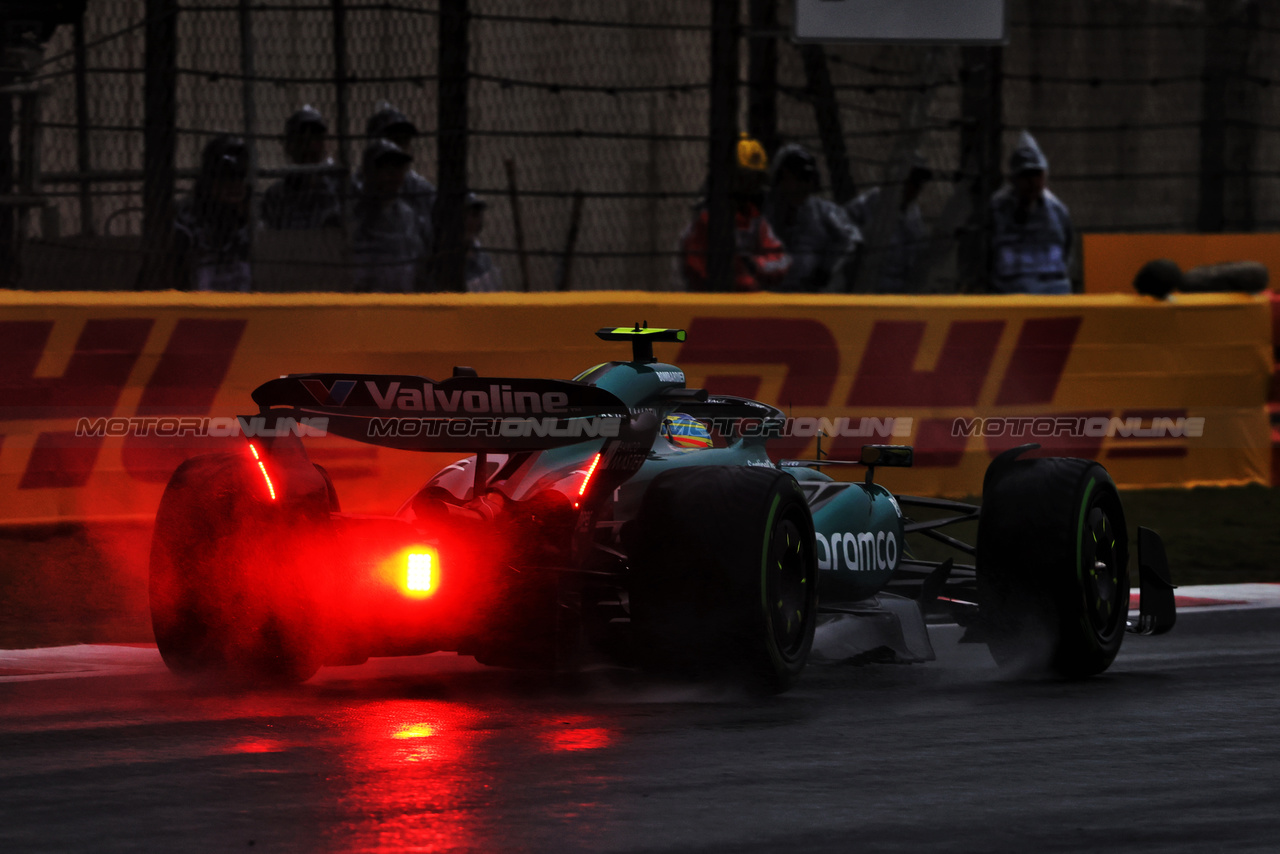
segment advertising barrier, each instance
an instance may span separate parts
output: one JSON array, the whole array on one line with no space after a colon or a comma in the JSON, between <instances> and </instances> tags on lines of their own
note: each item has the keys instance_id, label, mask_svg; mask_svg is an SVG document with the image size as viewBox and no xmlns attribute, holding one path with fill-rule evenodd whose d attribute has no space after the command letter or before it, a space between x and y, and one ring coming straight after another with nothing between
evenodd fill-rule
<instances>
[{"instance_id":1,"label":"advertising barrier","mask_svg":"<svg viewBox=\"0 0 1280 854\"><path fill-rule=\"evenodd\" d=\"M1280 295L1273 291L1270 296L1271 306L1274 368L1268 401L1268 409L1271 427L1272 459L1271 484L1276 485L1280 484Z\"/></svg>"},{"instance_id":2,"label":"advertising barrier","mask_svg":"<svg viewBox=\"0 0 1280 854\"><path fill-rule=\"evenodd\" d=\"M916 467L882 472L881 477L895 491L954 496L977 494L991 456L1009 447L1036 441L1053 452L1097 458L1123 487L1269 482L1272 468L1267 399L1272 370L1272 308L1267 296L1204 295L1161 304L1130 296L928 298L615 293L427 295L276 295L20 293L3 294L0 321L0 521L150 519L169 475L188 455L245 446L234 416L256 414L249 392L266 381L287 373L354 372L449 378L456 364L474 368L480 376L570 378L603 361L630 358L627 344L596 340L595 329L639 322L688 330L684 344L655 344L657 359L682 367L688 386L753 397L779 406L789 417L777 454L808 459L821 449L834 458L854 458L864 443L914 444ZM384 449L332 436L304 438L314 460L328 468L345 510L392 512L441 465L459 457Z\"/></svg>"}]
</instances>

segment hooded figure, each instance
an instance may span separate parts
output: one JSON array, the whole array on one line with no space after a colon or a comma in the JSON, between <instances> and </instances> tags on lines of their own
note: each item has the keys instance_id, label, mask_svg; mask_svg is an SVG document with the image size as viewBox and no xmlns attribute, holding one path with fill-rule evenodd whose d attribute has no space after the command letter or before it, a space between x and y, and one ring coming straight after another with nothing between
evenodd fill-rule
<instances>
[{"instance_id":1,"label":"hooded figure","mask_svg":"<svg viewBox=\"0 0 1280 854\"><path fill-rule=\"evenodd\" d=\"M773 160L771 188L764 207L764 215L793 260L777 290L787 292L817 292L830 290L834 279L839 279L841 270L853 256L862 240L862 235L841 207L817 195L820 184L816 157L799 144L788 144L779 149Z\"/></svg>"},{"instance_id":2,"label":"hooded figure","mask_svg":"<svg viewBox=\"0 0 1280 854\"><path fill-rule=\"evenodd\" d=\"M464 205L465 227L464 231L467 250L465 265L465 274L466 288L468 292L486 292L499 291L503 289L500 269L496 265L489 253L482 248L479 238L485 223L485 212L489 204L473 192L467 192Z\"/></svg>"},{"instance_id":3,"label":"hooded figure","mask_svg":"<svg viewBox=\"0 0 1280 854\"><path fill-rule=\"evenodd\" d=\"M181 288L206 291L250 291L252 284L249 256L248 210L250 191L247 181L248 151L243 139L228 135L219 135L210 140L202 151L201 167L190 195L179 203L175 215L173 239L174 283Z\"/></svg>"},{"instance_id":4,"label":"hooded figure","mask_svg":"<svg viewBox=\"0 0 1280 854\"><path fill-rule=\"evenodd\" d=\"M1074 236L1068 209L1047 187L1048 161L1032 136L1024 131L1009 158L1009 181L992 196L989 228L991 281L993 290L1003 293L1065 294L1072 292L1069 272Z\"/></svg>"},{"instance_id":5,"label":"hooded figure","mask_svg":"<svg viewBox=\"0 0 1280 854\"><path fill-rule=\"evenodd\" d=\"M417 289L430 245L430 236L421 220L404 200L401 193L412 159L411 155L386 139L376 139L366 149L362 158L364 181L353 211L350 239L352 259L355 276L354 289L358 292L408 293Z\"/></svg>"},{"instance_id":6,"label":"hooded figure","mask_svg":"<svg viewBox=\"0 0 1280 854\"><path fill-rule=\"evenodd\" d=\"M417 126L402 112L383 100L376 112L366 122L366 135L370 143L381 139L389 141L408 154L413 155L413 143L418 134ZM401 190L401 196L423 223L426 232L434 238L434 210L437 198L437 188L428 180L410 167ZM357 192L363 180L363 171L355 179Z\"/></svg>"},{"instance_id":7,"label":"hooded figure","mask_svg":"<svg viewBox=\"0 0 1280 854\"><path fill-rule=\"evenodd\" d=\"M342 226L343 214L340 185L333 176L317 172L291 174L270 186L262 196L262 221L265 227L278 230L315 229ZM314 107L306 105L293 113L286 121L284 128L284 150L291 164L298 166L332 165L326 154L327 125L322 116Z\"/></svg>"},{"instance_id":8,"label":"hooded figure","mask_svg":"<svg viewBox=\"0 0 1280 854\"><path fill-rule=\"evenodd\" d=\"M918 289L915 279L922 263L929 236L918 198L925 185L934 175L923 155L912 154L911 167L901 191L899 212L892 227L881 239L887 240L887 244L880 248L881 258L878 273L878 282L870 283L871 293L902 294ZM885 195L880 187L872 187L848 203L845 208L851 222L862 230L864 239L872 239L877 225L883 217L889 217L892 212L885 209Z\"/></svg>"}]
</instances>

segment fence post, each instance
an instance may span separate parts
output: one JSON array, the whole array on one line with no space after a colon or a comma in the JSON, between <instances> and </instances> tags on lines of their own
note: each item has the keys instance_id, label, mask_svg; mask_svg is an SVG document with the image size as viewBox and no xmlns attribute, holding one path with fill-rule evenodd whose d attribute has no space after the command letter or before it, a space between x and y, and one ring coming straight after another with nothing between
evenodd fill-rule
<instances>
[{"instance_id":1,"label":"fence post","mask_svg":"<svg viewBox=\"0 0 1280 854\"><path fill-rule=\"evenodd\" d=\"M339 164L346 170L350 170L351 162L349 151L349 124L348 81L346 41L346 17L345 0L331 0L332 12L334 75L336 106L335 126L337 141L337 155Z\"/></svg>"},{"instance_id":2,"label":"fence post","mask_svg":"<svg viewBox=\"0 0 1280 854\"><path fill-rule=\"evenodd\" d=\"M257 136L258 131L255 93L254 89L256 74L255 49L251 5L251 0L239 0L239 28L241 55L242 93L242 111L245 141L248 155L248 167L246 179L252 195L259 193L256 184L258 175L259 159ZM257 208L256 201L251 194L248 210L249 238L252 244L257 228Z\"/></svg>"},{"instance_id":3,"label":"fence post","mask_svg":"<svg viewBox=\"0 0 1280 854\"><path fill-rule=\"evenodd\" d=\"M771 157L779 145L777 125L778 0L750 0L749 10L750 36L748 44L748 129L752 136L758 139Z\"/></svg>"},{"instance_id":4,"label":"fence post","mask_svg":"<svg viewBox=\"0 0 1280 854\"><path fill-rule=\"evenodd\" d=\"M172 281L173 270L168 263L173 214L176 173L176 142L177 28L178 0L146 0L144 110L144 160L148 167L144 170L143 187L144 216L143 227L143 263L139 285L145 289L185 288L189 283Z\"/></svg>"},{"instance_id":5,"label":"fence post","mask_svg":"<svg viewBox=\"0 0 1280 854\"><path fill-rule=\"evenodd\" d=\"M1228 159L1238 164L1239 172L1232 176L1231 184L1236 200L1232 227L1242 232L1253 232L1257 227L1258 185L1253 174L1258 168L1259 128L1266 118L1262 88L1251 77L1251 57L1258 56L1261 62L1266 62L1266 54L1258 50L1261 35L1264 31L1261 25L1262 3L1250 2L1238 11L1239 16L1235 23L1239 37L1232 40L1236 53L1238 74L1232 78L1234 91L1228 98L1239 105L1240 113L1232 125Z\"/></svg>"},{"instance_id":6,"label":"fence post","mask_svg":"<svg viewBox=\"0 0 1280 854\"><path fill-rule=\"evenodd\" d=\"M0 70L0 88L5 90L0 95L0 195L8 196L13 194L15 160L12 142L14 126L13 93L7 88L15 82L16 74ZM15 225L15 209L6 203L0 206L0 287L9 288L16 286L19 274Z\"/></svg>"},{"instance_id":7,"label":"fence post","mask_svg":"<svg viewBox=\"0 0 1280 854\"><path fill-rule=\"evenodd\" d=\"M87 85L87 52L84 27L84 12L74 22L73 36L74 42L74 75L77 143L77 171L83 176L92 170L89 124L90 120ZM92 183L86 179L79 182L80 204L80 233L87 236L94 233Z\"/></svg>"},{"instance_id":8,"label":"fence post","mask_svg":"<svg viewBox=\"0 0 1280 854\"><path fill-rule=\"evenodd\" d=\"M438 165L439 192L436 213L437 252L436 259L436 288L447 291L465 291L466 249L464 211L467 188L469 55L469 17L468 0L441 0L439 20L438 75Z\"/></svg>"},{"instance_id":9,"label":"fence post","mask_svg":"<svg viewBox=\"0 0 1280 854\"><path fill-rule=\"evenodd\" d=\"M712 0L711 69L709 130L708 199L707 289L713 291L733 291L733 265L735 250L735 213L731 190L732 175L737 134L739 67L739 0Z\"/></svg>"},{"instance_id":10,"label":"fence post","mask_svg":"<svg viewBox=\"0 0 1280 854\"><path fill-rule=\"evenodd\" d=\"M850 171L836 94L831 79L825 48L820 44L806 44L801 46L808 95L812 101L835 201L842 204L853 198L856 192L856 186Z\"/></svg>"},{"instance_id":11,"label":"fence post","mask_svg":"<svg viewBox=\"0 0 1280 854\"><path fill-rule=\"evenodd\" d=\"M512 158L508 158L503 161L508 184L508 197L511 210L518 265L521 275L521 290L525 292L530 291L530 275L524 235L523 222L518 190L516 161Z\"/></svg>"},{"instance_id":12,"label":"fence post","mask_svg":"<svg viewBox=\"0 0 1280 854\"><path fill-rule=\"evenodd\" d=\"M1210 0L1206 7L1205 35L1200 142L1198 229L1202 232L1221 232L1225 224L1225 194L1227 91L1226 71L1229 60L1229 46L1226 42L1226 27L1229 6L1234 5L1234 0Z\"/></svg>"},{"instance_id":13,"label":"fence post","mask_svg":"<svg viewBox=\"0 0 1280 854\"><path fill-rule=\"evenodd\" d=\"M987 216L990 198L1002 180L1003 167L1001 154L1003 123L1003 47L962 47L962 112L960 170L970 189L970 217L960 241L960 254L958 268L959 288L962 292L984 291L989 287Z\"/></svg>"},{"instance_id":14,"label":"fence post","mask_svg":"<svg viewBox=\"0 0 1280 854\"><path fill-rule=\"evenodd\" d=\"M1243 117L1229 114L1233 105L1246 111L1256 107L1256 85L1248 80L1250 51L1256 38L1258 9L1255 3L1242 3L1237 0L1211 0L1206 5L1200 148L1198 229L1203 232L1221 232L1230 228L1253 229L1253 195L1248 176L1238 181L1227 179L1235 163L1242 172L1249 168L1256 142L1256 130L1248 123L1237 123ZM1256 122L1256 115L1249 115L1249 119Z\"/></svg>"}]
</instances>

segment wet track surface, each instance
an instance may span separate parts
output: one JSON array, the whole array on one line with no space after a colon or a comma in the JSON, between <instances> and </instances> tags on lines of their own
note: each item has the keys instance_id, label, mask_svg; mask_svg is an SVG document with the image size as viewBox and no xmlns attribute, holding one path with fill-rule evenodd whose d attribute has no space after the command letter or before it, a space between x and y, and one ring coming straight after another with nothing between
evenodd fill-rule
<instances>
[{"instance_id":1,"label":"wet track surface","mask_svg":"<svg viewBox=\"0 0 1280 854\"><path fill-rule=\"evenodd\" d=\"M188 685L166 674L154 650L123 650L123 667L108 673L0 682L0 851L715 851L1277 851L1280 845L1274 798L1280 789L1280 609L1188 613L1165 639L1130 637L1109 674L1083 683L1002 681L982 646L957 645L954 627L933 630L939 661L923 665L811 666L797 689L779 698L750 698L728 689L660 684L620 670L599 670L560 684L443 655L328 669L299 689L232 693Z\"/></svg>"}]
</instances>

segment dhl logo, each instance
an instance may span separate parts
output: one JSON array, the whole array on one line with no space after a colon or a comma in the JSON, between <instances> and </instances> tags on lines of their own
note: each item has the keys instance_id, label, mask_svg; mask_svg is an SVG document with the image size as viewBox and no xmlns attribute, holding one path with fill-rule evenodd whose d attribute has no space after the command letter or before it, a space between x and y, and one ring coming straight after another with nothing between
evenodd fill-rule
<instances>
[{"instance_id":1,"label":"dhl logo","mask_svg":"<svg viewBox=\"0 0 1280 854\"><path fill-rule=\"evenodd\" d=\"M978 441L993 455L1028 438L956 433L954 417L935 417L939 409L961 414L1008 415L1052 410L1054 416L1155 419L1185 417L1185 410L1121 411L1091 408L1068 413L1053 405L1084 319L1079 314L1045 318L926 321L881 319L871 323L865 342L839 342L827 324L816 318L695 317L690 323L688 339L673 360L686 369L706 371L701 383L714 392L761 398L796 414L913 417L917 467L955 467ZM116 318L85 320L60 375L36 376L54 330L54 321L0 321L0 381L6 403L0 411L0 422L68 421L117 415L125 389L158 325L154 318ZM245 319L177 318L130 414L138 416L202 416L210 414L248 325ZM38 432L17 488L21 490L77 488L88 483L106 439L102 436L78 436L64 428ZM196 441L177 447L154 436L124 436L121 461L131 480L162 484L183 459L202 450ZM1179 457L1187 455L1186 442L1174 440L1115 443L1104 448L1104 437L1060 437L1042 442L1050 452L1090 457ZM777 456L799 456L813 441L806 437L784 437L774 443ZM844 436L823 447L835 458L854 456L864 438ZM841 363L855 345L861 355L851 372ZM317 388L313 393L328 400L349 390ZM922 355L931 359L932 367L918 368Z\"/></svg>"},{"instance_id":2,"label":"dhl logo","mask_svg":"<svg viewBox=\"0 0 1280 854\"><path fill-rule=\"evenodd\" d=\"M766 381L765 374L723 370L731 366L781 365L786 372L771 401L787 411L840 409L852 418L910 416L913 410L951 409L957 415L978 410L991 414L1031 414L1052 406L1083 321L1082 315L1017 320L949 320L932 369L916 369L931 325L921 320L875 320L846 391L840 384L842 347L826 324L811 318L695 318L676 361L687 370L709 365L704 383L711 392L758 398ZM976 431L957 428L957 417L915 418L916 466L953 467L960 464ZM1096 458L1102 454L1105 435L1087 435L1088 431L1057 430L1048 438L1011 428L998 435L977 431L991 456L1034 439L1051 453ZM1118 412L1093 408L1076 412L1053 411L1085 425L1093 420L1119 418L1122 425L1187 420L1185 409L1131 409ZM1188 451L1175 432L1163 439L1107 448L1107 457L1183 457ZM770 450L778 456L800 456L812 442L808 437L780 438ZM863 438L836 438L826 449L835 458L855 457ZM1001 344L1013 324L1017 336L1001 374L993 377Z\"/></svg>"},{"instance_id":3,"label":"dhl logo","mask_svg":"<svg viewBox=\"0 0 1280 854\"><path fill-rule=\"evenodd\" d=\"M0 420L11 422L103 417L113 415L157 321L150 318L87 319L62 374L57 376L35 376L54 329L54 321L4 321L0 323L0 382L6 404L0 410ZM247 326L244 319L181 318L177 321L146 384L136 409L137 416L201 416L209 413ZM20 490L82 487L88 482L105 440L102 436L76 436L73 431L41 431L37 436L18 486ZM133 480L164 483L183 459L198 451L190 447L172 448L150 437L125 437L121 460Z\"/></svg>"}]
</instances>

